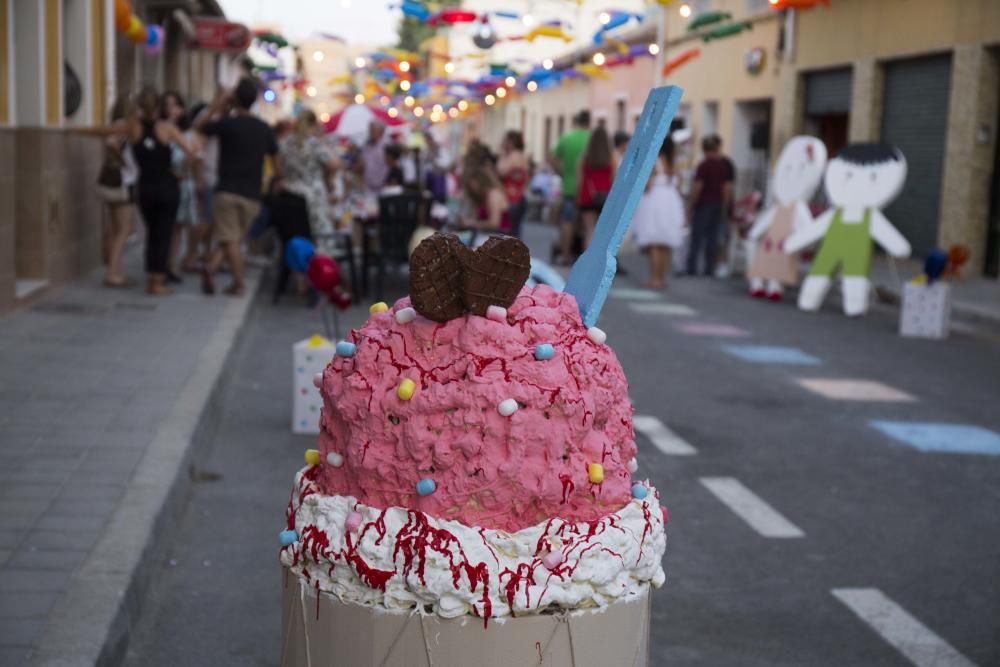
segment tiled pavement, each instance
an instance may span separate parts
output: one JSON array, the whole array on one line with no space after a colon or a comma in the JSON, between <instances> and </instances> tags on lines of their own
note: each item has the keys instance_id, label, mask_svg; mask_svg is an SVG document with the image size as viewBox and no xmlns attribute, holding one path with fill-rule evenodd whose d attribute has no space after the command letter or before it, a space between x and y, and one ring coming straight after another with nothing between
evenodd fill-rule
<instances>
[{"instance_id":1,"label":"tiled pavement","mask_svg":"<svg viewBox=\"0 0 1000 667\"><path fill-rule=\"evenodd\" d=\"M102 535L146 449L171 410L223 316L228 299L208 299L197 293L195 278L188 278L177 294L167 298L149 298L138 287L113 291L99 286L99 272L84 280L56 290L33 307L0 317L0 665L19 665L28 657L67 586ZM135 257L130 257L132 275L139 275Z\"/></svg>"}]
</instances>

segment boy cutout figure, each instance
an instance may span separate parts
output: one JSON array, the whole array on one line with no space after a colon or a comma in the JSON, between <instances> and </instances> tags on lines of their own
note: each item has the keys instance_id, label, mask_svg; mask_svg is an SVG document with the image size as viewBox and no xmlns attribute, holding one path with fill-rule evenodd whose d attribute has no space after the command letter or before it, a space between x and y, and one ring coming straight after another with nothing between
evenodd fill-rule
<instances>
[{"instance_id":1,"label":"boy cutout figure","mask_svg":"<svg viewBox=\"0 0 1000 667\"><path fill-rule=\"evenodd\" d=\"M850 144L829 162L824 181L827 194L833 206L808 226L798 230L785 240L785 253L794 253L822 239L822 243L799 293L798 305L801 310L814 311L819 309L831 285L834 274L840 268L842 282L844 313L849 316L863 315L868 309L870 285L869 277L874 242L881 246L890 256L903 258L909 256L911 249L908 242L883 214L881 209L888 205L902 190L907 172L907 162L899 149L889 144Z\"/></svg>"},{"instance_id":2,"label":"boy cutout figure","mask_svg":"<svg viewBox=\"0 0 1000 667\"><path fill-rule=\"evenodd\" d=\"M783 294L783 285L797 285L799 276L798 256L785 250L785 241L795 231L806 227L813 219L807 204L821 183L827 160L827 151L822 141L813 137L799 136L792 138L784 147L775 166L773 177L773 203L758 218L749 232L750 239L758 242L748 274L750 281L750 294L755 298L767 298L773 301L781 301Z\"/></svg>"}]
</instances>

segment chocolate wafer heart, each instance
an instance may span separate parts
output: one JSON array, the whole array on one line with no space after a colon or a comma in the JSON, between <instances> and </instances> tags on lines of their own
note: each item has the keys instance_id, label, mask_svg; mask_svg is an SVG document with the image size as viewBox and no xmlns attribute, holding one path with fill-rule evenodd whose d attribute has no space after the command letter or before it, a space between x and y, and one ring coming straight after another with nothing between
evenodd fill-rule
<instances>
[{"instance_id":1,"label":"chocolate wafer heart","mask_svg":"<svg viewBox=\"0 0 1000 667\"><path fill-rule=\"evenodd\" d=\"M474 252L470 252L463 257L464 269L462 276L462 298L467 309L480 316L485 316L489 306L494 305L507 308L514 302L530 274L530 254L525 244L515 237L492 236Z\"/></svg>"},{"instance_id":2,"label":"chocolate wafer heart","mask_svg":"<svg viewBox=\"0 0 1000 667\"><path fill-rule=\"evenodd\" d=\"M437 233L421 241L410 257L410 297L413 307L423 316L434 321L443 322L462 316L465 310L462 294L463 255L472 254L454 234Z\"/></svg>"}]
</instances>

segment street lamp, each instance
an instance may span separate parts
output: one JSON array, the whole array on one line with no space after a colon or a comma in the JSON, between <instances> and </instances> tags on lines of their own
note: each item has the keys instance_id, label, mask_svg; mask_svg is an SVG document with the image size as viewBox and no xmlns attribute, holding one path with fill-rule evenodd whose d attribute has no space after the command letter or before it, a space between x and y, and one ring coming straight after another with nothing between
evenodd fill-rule
<instances>
[{"instance_id":1,"label":"street lamp","mask_svg":"<svg viewBox=\"0 0 1000 667\"><path fill-rule=\"evenodd\" d=\"M411 85L409 81L404 79L400 82L399 86L401 90L405 92L410 90L411 86Z\"/></svg>"}]
</instances>

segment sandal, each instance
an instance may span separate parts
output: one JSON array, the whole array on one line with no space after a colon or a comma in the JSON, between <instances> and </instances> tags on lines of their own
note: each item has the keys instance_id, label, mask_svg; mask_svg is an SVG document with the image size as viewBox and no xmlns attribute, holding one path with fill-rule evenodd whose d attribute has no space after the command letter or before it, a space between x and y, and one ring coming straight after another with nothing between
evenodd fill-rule
<instances>
[{"instance_id":1,"label":"sandal","mask_svg":"<svg viewBox=\"0 0 1000 667\"><path fill-rule=\"evenodd\" d=\"M224 290L224 294L228 296L241 297L245 295L245 290L243 286L237 285L231 285Z\"/></svg>"},{"instance_id":2,"label":"sandal","mask_svg":"<svg viewBox=\"0 0 1000 667\"><path fill-rule=\"evenodd\" d=\"M118 278L112 278L106 277L103 282L103 286L111 288L126 288L131 286L132 282L126 277L123 276Z\"/></svg>"}]
</instances>

